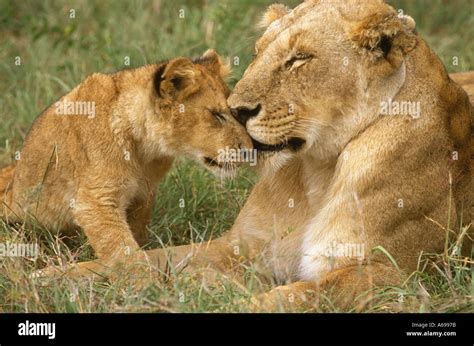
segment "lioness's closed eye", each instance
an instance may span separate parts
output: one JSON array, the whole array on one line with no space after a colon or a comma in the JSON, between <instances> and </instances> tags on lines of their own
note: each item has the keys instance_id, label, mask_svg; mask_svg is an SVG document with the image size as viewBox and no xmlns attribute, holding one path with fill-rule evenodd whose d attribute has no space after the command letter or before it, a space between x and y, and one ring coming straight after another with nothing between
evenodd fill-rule
<instances>
[{"instance_id":1,"label":"lioness's closed eye","mask_svg":"<svg viewBox=\"0 0 474 346\"><path fill-rule=\"evenodd\" d=\"M190 156L218 174L225 174L233 169L232 163L222 161L218 155L220 149L250 149L252 144L243 127L231 116L226 103L229 91L223 79L228 70L214 50L193 61L186 58L178 58L165 63L150 65L109 75L93 74L47 109L37 118L27 136L18 164L3 170L5 176L0 187L3 204L0 215L8 222L20 222L32 216L49 230L70 231L81 227L98 257L115 261L127 254L135 254L140 258L145 258L138 248L148 242L147 225L151 216L157 183L169 169L175 156L180 155Z\"/></svg>"}]
</instances>

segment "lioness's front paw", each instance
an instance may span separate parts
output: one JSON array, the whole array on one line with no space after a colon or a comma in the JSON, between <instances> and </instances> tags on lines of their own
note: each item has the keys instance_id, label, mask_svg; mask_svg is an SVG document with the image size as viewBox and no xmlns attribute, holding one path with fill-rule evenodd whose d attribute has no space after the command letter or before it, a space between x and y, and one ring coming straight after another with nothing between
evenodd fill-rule
<instances>
[{"instance_id":1,"label":"lioness's front paw","mask_svg":"<svg viewBox=\"0 0 474 346\"><path fill-rule=\"evenodd\" d=\"M92 261L73 263L69 263L57 266L52 265L35 271L30 274L29 277L36 280L41 284L47 284L50 279L56 277L64 277L78 279L83 279L104 280L107 276L107 274L111 268L97 260L94 261Z\"/></svg>"},{"instance_id":2,"label":"lioness's front paw","mask_svg":"<svg viewBox=\"0 0 474 346\"><path fill-rule=\"evenodd\" d=\"M111 262L109 263L111 270L108 276L109 280L115 284L123 285L124 284L129 285L129 284L136 288L145 288L154 283L161 282L163 278L162 274L159 270L159 264L154 261L143 251L139 251L135 253Z\"/></svg>"}]
</instances>

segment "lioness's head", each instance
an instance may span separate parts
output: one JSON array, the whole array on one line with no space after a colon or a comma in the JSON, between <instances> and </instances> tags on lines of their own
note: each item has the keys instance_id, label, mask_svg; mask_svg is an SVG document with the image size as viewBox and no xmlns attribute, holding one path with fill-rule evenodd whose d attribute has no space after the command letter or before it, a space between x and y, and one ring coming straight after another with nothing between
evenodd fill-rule
<instances>
[{"instance_id":1,"label":"lioness's head","mask_svg":"<svg viewBox=\"0 0 474 346\"><path fill-rule=\"evenodd\" d=\"M275 159L283 159L312 149L311 153L319 158L337 155L350 139L379 114L380 102L394 97L405 81L405 56L415 47L418 39L414 32L415 24L411 18L398 13L380 0L309 0L292 10L282 5L272 5L263 17L262 25L267 29L255 45L255 57L230 97L228 102L238 120L245 125L257 149L271 153Z\"/></svg>"},{"instance_id":2,"label":"lioness's head","mask_svg":"<svg viewBox=\"0 0 474 346\"><path fill-rule=\"evenodd\" d=\"M230 92L224 80L230 69L221 60L215 51L209 50L201 57L194 60L186 58L177 58L161 65L154 76L154 87L156 95L157 120L153 125L156 129L157 136L161 150L168 155L179 155L183 154L192 157L203 164L210 170L221 175L234 172L234 168L237 160L232 160L232 156L223 153L241 151L243 156L245 152L252 149L252 143L243 126L237 122L231 114L226 101Z\"/></svg>"}]
</instances>

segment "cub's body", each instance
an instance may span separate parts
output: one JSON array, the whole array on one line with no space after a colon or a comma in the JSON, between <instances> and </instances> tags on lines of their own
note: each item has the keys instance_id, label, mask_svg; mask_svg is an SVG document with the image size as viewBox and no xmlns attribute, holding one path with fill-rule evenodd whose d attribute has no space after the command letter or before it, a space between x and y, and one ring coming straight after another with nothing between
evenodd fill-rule
<instances>
[{"instance_id":1,"label":"cub's body","mask_svg":"<svg viewBox=\"0 0 474 346\"><path fill-rule=\"evenodd\" d=\"M243 128L231 116L226 104L229 91L223 80L226 68L214 51L210 51L194 62L185 58L178 58L166 63L122 71L112 75L94 74L48 108L36 120L26 138L20 159L15 168L9 167L3 170L3 200L2 217L9 222L36 221L49 230L68 231L82 228L98 258L116 260L125 254L136 253L139 258L146 257L138 248L148 242L147 225L151 217L157 184L169 169L176 155L187 155L202 163L214 172L225 175L232 165L218 161L218 149L251 147L251 143Z\"/></svg>"},{"instance_id":2,"label":"cub's body","mask_svg":"<svg viewBox=\"0 0 474 346\"><path fill-rule=\"evenodd\" d=\"M21 221L29 214L48 229L65 231L78 228L74 216L88 206L80 195L86 189L96 190L99 200L104 196L104 203L113 203L117 207L127 211L128 218L133 214L133 207L151 205L156 184L173 163L170 156L162 155L158 158L146 157L145 148L134 140L130 122L133 121L135 127L144 127L144 118L153 112L152 98L143 90L150 90L151 76L156 66L147 66L133 71L124 71L114 75L93 74L78 86L47 109L36 119L26 139L17 164L7 203L12 210L9 214L9 221ZM58 103L66 104L69 102L89 102L95 105L95 115L87 114L57 114ZM111 201L111 195L119 195L115 201ZM140 112L145 117L137 117Z\"/></svg>"}]
</instances>

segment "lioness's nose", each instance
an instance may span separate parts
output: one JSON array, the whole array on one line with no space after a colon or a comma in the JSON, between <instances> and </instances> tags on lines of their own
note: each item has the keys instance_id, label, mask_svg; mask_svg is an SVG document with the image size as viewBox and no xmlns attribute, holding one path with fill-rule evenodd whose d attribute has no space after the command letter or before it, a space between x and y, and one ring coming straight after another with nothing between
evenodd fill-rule
<instances>
[{"instance_id":1,"label":"lioness's nose","mask_svg":"<svg viewBox=\"0 0 474 346\"><path fill-rule=\"evenodd\" d=\"M247 107L242 107L232 108L231 111L234 116L237 120L239 122L243 125L245 126L247 121L251 118L257 116L259 113L261 109L261 105L259 104L253 108Z\"/></svg>"}]
</instances>

